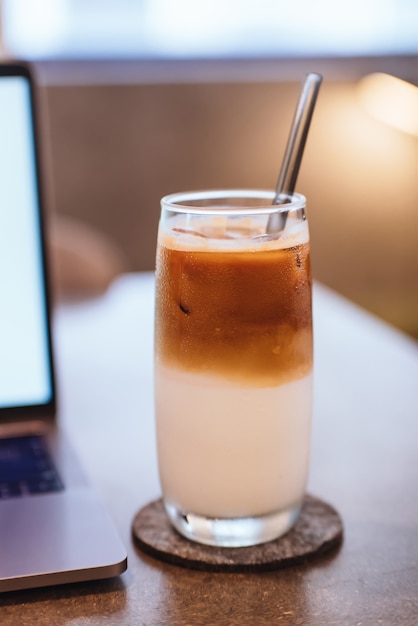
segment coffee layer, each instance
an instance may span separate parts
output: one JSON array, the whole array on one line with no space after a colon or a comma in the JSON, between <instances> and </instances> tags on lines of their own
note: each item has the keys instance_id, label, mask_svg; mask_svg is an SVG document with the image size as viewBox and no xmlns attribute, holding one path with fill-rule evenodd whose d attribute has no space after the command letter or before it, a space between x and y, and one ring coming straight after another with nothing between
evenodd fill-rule
<instances>
[{"instance_id":1,"label":"coffee layer","mask_svg":"<svg viewBox=\"0 0 418 626\"><path fill-rule=\"evenodd\" d=\"M309 244L296 245L286 249L270 249L254 251L209 251L173 249L160 242L157 255L156 342L156 358L171 366L192 372L209 373L262 386L279 384L304 376L312 368L311 281L309 253Z\"/></svg>"}]
</instances>

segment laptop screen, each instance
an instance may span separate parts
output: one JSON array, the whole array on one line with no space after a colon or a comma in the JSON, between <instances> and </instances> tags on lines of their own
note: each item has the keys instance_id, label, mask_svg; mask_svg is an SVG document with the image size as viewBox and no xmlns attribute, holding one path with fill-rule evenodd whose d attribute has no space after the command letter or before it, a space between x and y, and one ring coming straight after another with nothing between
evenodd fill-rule
<instances>
[{"instance_id":1,"label":"laptop screen","mask_svg":"<svg viewBox=\"0 0 418 626\"><path fill-rule=\"evenodd\" d=\"M0 408L20 407L50 403L53 397L47 308L45 292L36 154L30 84L25 76L3 76L0 69Z\"/></svg>"}]
</instances>

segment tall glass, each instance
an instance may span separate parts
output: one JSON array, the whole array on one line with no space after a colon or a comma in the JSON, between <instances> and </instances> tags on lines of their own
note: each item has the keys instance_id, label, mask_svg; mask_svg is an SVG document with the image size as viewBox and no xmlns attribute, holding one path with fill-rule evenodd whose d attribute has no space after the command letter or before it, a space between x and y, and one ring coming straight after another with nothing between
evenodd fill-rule
<instances>
[{"instance_id":1,"label":"tall glass","mask_svg":"<svg viewBox=\"0 0 418 626\"><path fill-rule=\"evenodd\" d=\"M296 521L304 498L308 473L312 406L312 330L309 237L304 196L295 193L290 204L272 207L273 191L223 190L173 194L162 199L157 251L156 276L155 359L155 399L159 470L165 508L173 526L188 539L215 546L248 546L271 540L285 534Z\"/></svg>"}]
</instances>

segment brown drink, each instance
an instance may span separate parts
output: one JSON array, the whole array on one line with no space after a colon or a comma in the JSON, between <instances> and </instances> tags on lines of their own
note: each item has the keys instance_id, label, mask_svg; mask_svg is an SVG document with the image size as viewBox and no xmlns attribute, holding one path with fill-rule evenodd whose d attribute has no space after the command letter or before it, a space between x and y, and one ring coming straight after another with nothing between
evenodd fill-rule
<instances>
[{"instance_id":1,"label":"brown drink","mask_svg":"<svg viewBox=\"0 0 418 626\"><path fill-rule=\"evenodd\" d=\"M162 362L177 369L196 373L209 374L256 387L274 386L303 377L312 368L311 294L309 256L309 245L305 243L284 249L267 249L254 252L249 251L225 252L173 249L162 236L157 264L158 278L157 307L157 352Z\"/></svg>"}]
</instances>

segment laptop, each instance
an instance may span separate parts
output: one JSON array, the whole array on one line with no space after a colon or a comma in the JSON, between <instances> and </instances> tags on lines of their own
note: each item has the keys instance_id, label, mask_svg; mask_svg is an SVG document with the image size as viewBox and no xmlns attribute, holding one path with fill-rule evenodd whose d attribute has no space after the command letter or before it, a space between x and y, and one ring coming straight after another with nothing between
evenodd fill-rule
<instances>
[{"instance_id":1,"label":"laptop","mask_svg":"<svg viewBox=\"0 0 418 626\"><path fill-rule=\"evenodd\" d=\"M126 552L109 516L85 476L74 453L57 423L56 410L57 406L43 217L43 196L35 106L36 89L32 69L24 63L0 64L0 592L113 577L121 574L127 567Z\"/></svg>"}]
</instances>

